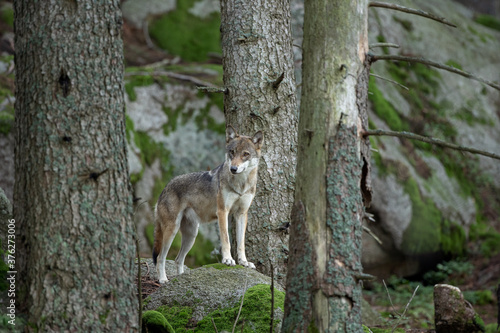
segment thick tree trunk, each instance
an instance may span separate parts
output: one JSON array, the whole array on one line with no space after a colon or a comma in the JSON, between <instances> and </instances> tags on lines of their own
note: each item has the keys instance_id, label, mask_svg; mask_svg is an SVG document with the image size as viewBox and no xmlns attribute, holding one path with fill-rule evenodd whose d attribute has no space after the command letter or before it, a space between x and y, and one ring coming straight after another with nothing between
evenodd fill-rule
<instances>
[{"instance_id":1,"label":"thick tree trunk","mask_svg":"<svg viewBox=\"0 0 500 333\"><path fill-rule=\"evenodd\" d=\"M269 275L271 262L276 269L278 282L283 284L286 273L286 265L288 249L288 236L280 227L289 224L290 212L293 201L295 177L297 118L289 1L273 0L245 1L221 0L221 25L224 77L224 84L227 91L224 99L226 122L234 126L241 134L252 135L259 130L265 131L263 153L260 165L256 196L250 209L246 240L247 257L256 264L258 270Z\"/></svg>"},{"instance_id":2,"label":"thick tree trunk","mask_svg":"<svg viewBox=\"0 0 500 333\"><path fill-rule=\"evenodd\" d=\"M39 1L19 0L14 3L15 17L16 79L16 130L14 214L16 220L18 253L16 266L18 289L17 304L27 316L28 324L27 328L42 332L132 332L138 330L138 306L134 282L134 235L132 221L132 200L128 172L125 136L123 61L120 1Z\"/></svg>"},{"instance_id":3,"label":"thick tree trunk","mask_svg":"<svg viewBox=\"0 0 500 333\"><path fill-rule=\"evenodd\" d=\"M364 211L363 198L368 205L370 192L367 180L369 155L368 142L360 136L360 131L367 126L366 99L368 69L365 65L365 55L368 50L367 33L367 1L329 0L305 0L303 56L303 80L299 126L297 175L295 201L292 211L289 260L283 332L361 332L361 288L358 281L362 275L361 258L361 236Z\"/></svg>"}]
</instances>

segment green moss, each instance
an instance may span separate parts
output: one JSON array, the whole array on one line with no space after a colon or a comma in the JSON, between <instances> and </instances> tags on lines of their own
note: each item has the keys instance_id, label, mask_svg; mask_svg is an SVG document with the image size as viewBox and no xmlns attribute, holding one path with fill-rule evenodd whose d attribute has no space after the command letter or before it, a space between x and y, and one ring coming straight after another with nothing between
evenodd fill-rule
<instances>
[{"instance_id":1,"label":"green moss","mask_svg":"<svg viewBox=\"0 0 500 333\"><path fill-rule=\"evenodd\" d=\"M192 316L193 309L189 307L175 306L170 307L166 306L161 306L156 310L163 315L166 320L170 323L174 330L173 332L184 332L186 327L187 327Z\"/></svg>"},{"instance_id":2,"label":"green moss","mask_svg":"<svg viewBox=\"0 0 500 333\"><path fill-rule=\"evenodd\" d=\"M412 217L410 225L404 232L402 244L402 249L405 254L412 255L431 253L438 251L440 246L441 236L441 223L442 217L440 212L432 201L422 196L419 190L418 185L413 178L409 178L404 185L404 190L410 197L412 204Z\"/></svg>"},{"instance_id":3,"label":"green moss","mask_svg":"<svg viewBox=\"0 0 500 333\"><path fill-rule=\"evenodd\" d=\"M155 81L153 77L149 75L139 75L137 76L131 76L127 81L125 84L125 91L129 97L130 101L135 101L137 100L137 96L134 89L136 87L148 86L153 85Z\"/></svg>"},{"instance_id":4,"label":"green moss","mask_svg":"<svg viewBox=\"0 0 500 333\"><path fill-rule=\"evenodd\" d=\"M221 270L230 269L240 269L244 268L244 267L240 265L230 266L220 263L215 263L211 264L205 265L205 267L211 267L215 269Z\"/></svg>"},{"instance_id":5,"label":"green moss","mask_svg":"<svg viewBox=\"0 0 500 333\"><path fill-rule=\"evenodd\" d=\"M407 130L407 126L403 122L400 117L398 113L391 103L386 100L383 95L381 91L376 86L374 77L370 77L369 82L369 90L371 94L369 96L370 101L373 103L373 109L376 114L389 125L392 130L401 131Z\"/></svg>"},{"instance_id":6,"label":"green moss","mask_svg":"<svg viewBox=\"0 0 500 333\"><path fill-rule=\"evenodd\" d=\"M246 332L250 333L269 332L270 326L271 300L271 296L270 285L256 285L248 289L245 294L240 316L236 328L236 332ZM240 302L231 309L217 310L208 315L198 323L195 332L201 332L206 333L211 332L215 332L211 319L213 319L219 332L224 330L231 331L239 310ZM274 292L274 309L280 308L284 311L284 303L285 293L275 289ZM274 324L275 330L278 324L278 321L275 317Z\"/></svg>"},{"instance_id":7,"label":"green moss","mask_svg":"<svg viewBox=\"0 0 500 333\"><path fill-rule=\"evenodd\" d=\"M177 55L188 61L197 61L201 62L207 60L209 52L221 53L220 38L220 13L213 13L204 19L195 16L189 13L189 9L193 7L195 0L185 0L183 1L178 1L176 10L171 12L152 22L149 29L151 36L160 47L168 51L172 54Z\"/></svg>"},{"instance_id":8,"label":"green moss","mask_svg":"<svg viewBox=\"0 0 500 333\"><path fill-rule=\"evenodd\" d=\"M449 60L445 63L445 64L452 67L462 70L463 69L461 65L455 61L451 59Z\"/></svg>"},{"instance_id":9,"label":"green moss","mask_svg":"<svg viewBox=\"0 0 500 333\"><path fill-rule=\"evenodd\" d=\"M175 331L166 318L160 312L154 311L147 311L143 313L142 322L142 332L161 333L175 333Z\"/></svg>"},{"instance_id":10,"label":"green moss","mask_svg":"<svg viewBox=\"0 0 500 333\"><path fill-rule=\"evenodd\" d=\"M462 227L455 223L451 222L445 219L441 227L441 248L445 254L452 254L456 256L462 256L465 254L466 246L466 235L465 231Z\"/></svg>"},{"instance_id":11,"label":"green moss","mask_svg":"<svg viewBox=\"0 0 500 333\"><path fill-rule=\"evenodd\" d=\"M404 329L400 328L398 328L393 331L393 329L391 328L369 328L364 325L363 326L363 332L366 333L371 333L369 332L376 333L393 333L391 332L400 333L404 333L405 331Z\"/></svg>"},{"instance_id":12,"label":"green moss","mask_svg":"<svg viewBox=\"0 0 500 333\"><path fill-rule=\"evenodd\" d=\"M500 20L493 16L485 14L478 14L474 19L474 21L482 25L492 29L500 31Z\"/></svg>"}]
</instances>

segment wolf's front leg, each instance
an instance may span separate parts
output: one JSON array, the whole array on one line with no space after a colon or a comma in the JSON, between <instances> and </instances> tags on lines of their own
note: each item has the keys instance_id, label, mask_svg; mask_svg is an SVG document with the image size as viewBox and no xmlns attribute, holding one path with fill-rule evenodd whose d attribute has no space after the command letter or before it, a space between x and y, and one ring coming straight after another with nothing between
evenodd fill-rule
<instances>
[{"instance_id":1,"label":"wolf's front leg","mask_svg":"<svg viewBox=\"0 0 500 333\"><path fill-rule=\"evenodd\" d=\"M222 263L230 266L234 266L236 264L230 253L230 246L228 230L228 217L229 209L218 209L217 213L218 217L218 223L219 225L222 255Z\"/></svg>"},{"instance_id":2,"label":"wolf's front leg","mask_svg":"<svg viewBox=\"0 0 500 333\"><path fill-rule=\"evenodd\" d=\"M238 263L243 266L255 269L255 265L251 262L247 261L245 250L245 235L247 223L247 211L246 211L238 216L235 216L236 222L236 229L237 247Z\"/></svg>"}]
</instances>

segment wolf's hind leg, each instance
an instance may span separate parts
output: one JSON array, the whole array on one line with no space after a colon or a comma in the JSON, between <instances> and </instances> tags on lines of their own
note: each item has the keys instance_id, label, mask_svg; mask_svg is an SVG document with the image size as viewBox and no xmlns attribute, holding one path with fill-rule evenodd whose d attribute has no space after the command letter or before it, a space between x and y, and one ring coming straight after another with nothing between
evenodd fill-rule
<instances>
[{"instance_id":1,"label":"wolf's hind leg","mask_svg":"<svg viewBox=\"0 0 500 333\"><path fill-rule=\"evenodd\" d=\"M181 221L180 229L182 237L181 244L181 248L175 260L177 266L177 270L178 274L184 273L184 265L185 257L192 247L195 241L198 231L200 220L196 213L190 208L185 210L184 215Z\"/></svg>"},{"instance_id":2,"label":"wolf's hind leg","mask_svg":"<svg viewBox=\"0 0 500 333\"><path fill-rule=\"evenodd\" d=\"M165 216L169 222L163 223L163 236L161 249L157 263L157 271L160 284L168 282L165 270L165 262L168 252L175 237L179 229L180 224L180 220L183 214L181 210L176 218L173 218L173 216Z\"/></svg>"}]
</instances>

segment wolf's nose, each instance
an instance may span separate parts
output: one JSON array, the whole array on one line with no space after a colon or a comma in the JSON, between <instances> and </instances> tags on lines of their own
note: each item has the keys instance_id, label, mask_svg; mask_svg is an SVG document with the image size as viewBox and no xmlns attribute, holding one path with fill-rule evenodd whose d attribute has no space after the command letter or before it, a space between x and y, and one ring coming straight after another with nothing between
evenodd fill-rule
<instances>
[{"instance_id":1,"label":"wolf's nose","mask_svg":"<svg viewBox=\"0 0 500 333\"><path fill-rule=\"evenodd\" d=\"M232 166L231 165L230 170L233 174L237 174L236 173L238 169L236 166Z\"/></svg>"}]
</instances>

